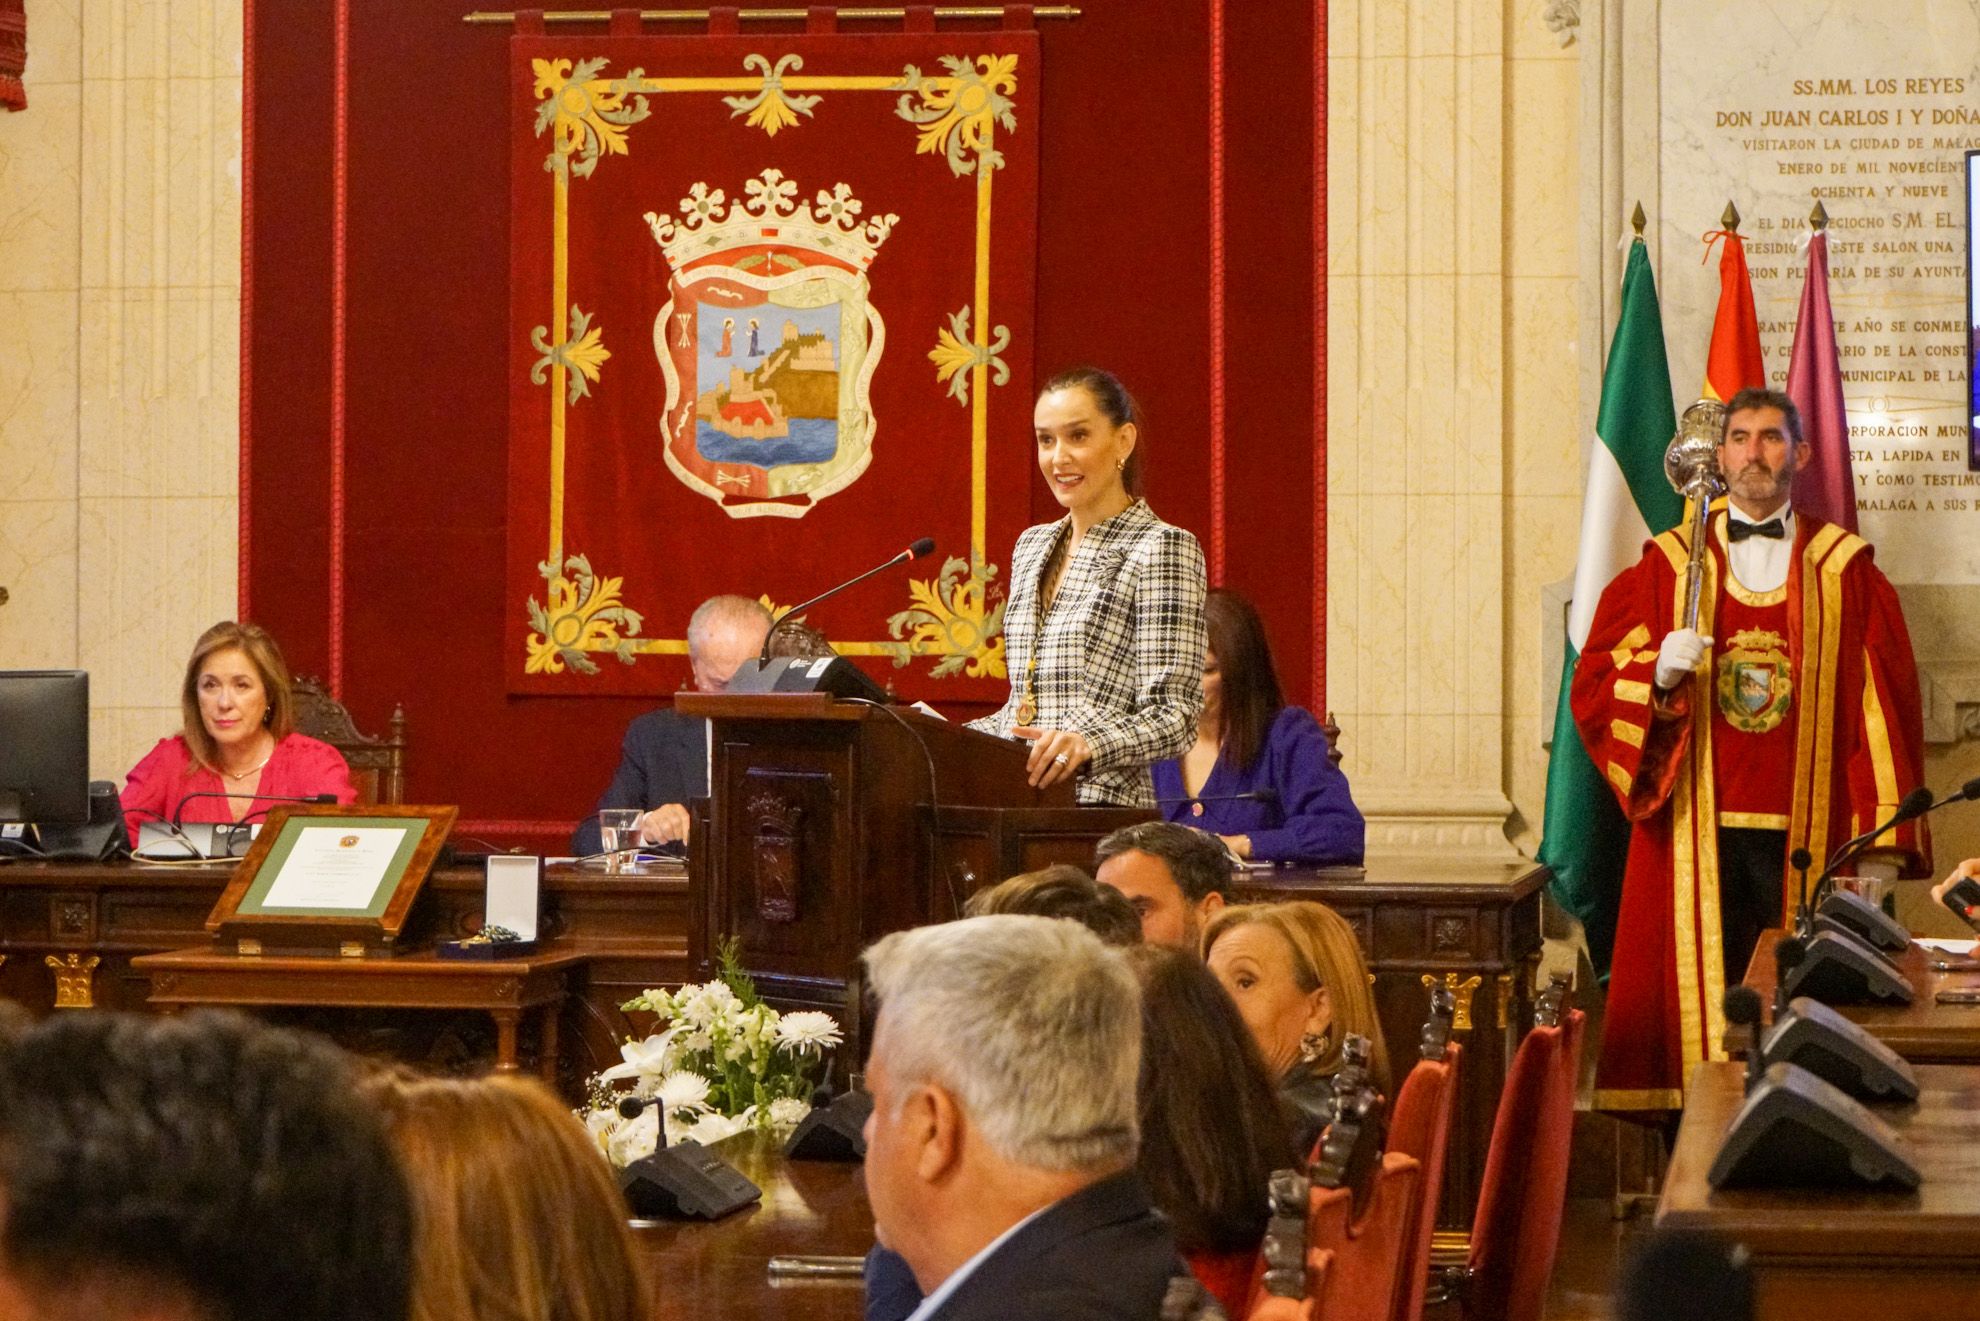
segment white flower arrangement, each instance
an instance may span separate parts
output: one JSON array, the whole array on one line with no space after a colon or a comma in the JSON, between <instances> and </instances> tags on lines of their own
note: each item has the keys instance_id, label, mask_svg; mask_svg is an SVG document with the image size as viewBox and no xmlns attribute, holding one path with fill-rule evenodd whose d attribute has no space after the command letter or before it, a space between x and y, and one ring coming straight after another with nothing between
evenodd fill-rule
<instances>
[{"instance_id":1,"label":"white flower arrangement","mask_svg":"<svg viewBox=\"0 0 1980 1321\"><path fill-rule=\"evenodd\" d=\"M614 1165L622 1167L653 1152L663 1128L669 1145L685 1140L707 1145L751 1128L788 1132L811 1111L810 1097L824 1066L825 1052L843 1041L837 1020L820 1010L782 1014L762 1001L737 963L732 942L720 948L720 977L673 992L649 990L622 1005L625 1011L643 1010L657 1015L665 1029L621 1045L622 1061L589 1080L587 1109L580 1114L592 1136ZM633 1119L622 1116L617 1106L628 1096L649 1102Z\"/></svg>"}]
</instances>

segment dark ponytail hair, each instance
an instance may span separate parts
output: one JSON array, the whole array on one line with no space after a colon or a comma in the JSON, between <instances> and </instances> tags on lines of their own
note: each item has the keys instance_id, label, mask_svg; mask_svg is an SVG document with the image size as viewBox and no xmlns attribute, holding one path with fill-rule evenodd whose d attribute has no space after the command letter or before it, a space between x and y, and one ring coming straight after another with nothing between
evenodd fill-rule
<instances>
[{"instance_id":1,"label":"dark ponytail hair","mask_svg":"<svg viewBox=\"0 0 1980 1321\"><path fill-rule=\"evenodd\" d=\"M1139 497L1142 493L1142 449L1140 433L1143 429L1141 411L1133 397L1117 376L1098 367L1080 366L1059 373L1047 381L1039 395L1075 387L1086 391L1099 409L1116 428L1133 423L1138 431L1136 446L1129 456L1121 473L1124 486L1130 496Z\"/></svg>"}]
</instances>

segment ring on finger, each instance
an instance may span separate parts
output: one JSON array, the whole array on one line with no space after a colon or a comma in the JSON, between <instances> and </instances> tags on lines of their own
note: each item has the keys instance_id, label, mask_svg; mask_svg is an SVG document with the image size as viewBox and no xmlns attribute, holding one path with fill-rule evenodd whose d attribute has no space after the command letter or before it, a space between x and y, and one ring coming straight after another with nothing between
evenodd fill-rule
<instances>
[{"instance_id":1,"label":"ring on finger","mask_svg":"<svg viewBox=\"0 0 1980 1321\"><path fill-rule=\"evenodd\" d=\"M1070 759L1067 753L1061 752L1055 756L1054 760L1055 764L1061 765L1065 765L1069 763Z\"/></svg>"}]
</instances>

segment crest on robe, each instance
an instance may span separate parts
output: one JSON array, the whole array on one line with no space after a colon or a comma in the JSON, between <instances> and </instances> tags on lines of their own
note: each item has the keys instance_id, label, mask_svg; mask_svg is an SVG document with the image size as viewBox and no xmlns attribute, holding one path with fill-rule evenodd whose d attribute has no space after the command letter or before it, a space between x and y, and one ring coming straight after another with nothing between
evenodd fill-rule
<instances>
[{"instance_id":1,"label":"crest on robe","mask_svg":"<svg viewBox=\"0 0 1980 1321\"><path fill-rule=\"evenodd\" d=\"M1793 678L1785 640L1769 630L1746 630L1735 634L1718 661L1717 698L1721 713L1734 728L1747 733L1766 733L1781 725L1791 705Z\"/></svg>"}]
</instances>

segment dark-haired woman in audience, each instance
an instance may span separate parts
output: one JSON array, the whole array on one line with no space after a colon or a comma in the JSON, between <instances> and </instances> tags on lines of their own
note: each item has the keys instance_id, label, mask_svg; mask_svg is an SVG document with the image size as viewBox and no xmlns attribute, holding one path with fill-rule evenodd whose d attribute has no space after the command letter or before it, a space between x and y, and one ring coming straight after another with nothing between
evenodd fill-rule
<instances>
[{"instance_id":1,"label":"dark-haired woman in audience","mask_svg":"<svg viewBox=\"0 0 1980 1321\"><path fill-rule=\"evenodd\" d=\"M1138 1092L1140 1148L1136 1165L1152 1201L1172 1222L1178 1247L1194 1273L1233 1316L1242 1312L1248 1300L1256 1254L1270 1213L1263 1192L1273 1171L1296 1163L1301 1156L1271 1075L1231 998L1194 953L1141 944L1123 952L1142 986L1143 1036Z\"/></svg>"},{"instance_id":2,"label":"dark-haired woman in audience","mask_svg":"<svg viewBox=\"0 0 1980 1321\"><path fill-rule=\"evenodd\" d=\"M1261 619L1252 604L1235 592L1219 587L1208 592L1204 608L1207 636L1202 678L1203 706L1191 748L1181 758L1157 763L1153 769L1155 792L1167 819L1218 834L1239 858L1311 864L1358 864L1363 857L1364 822L1351 797L1347 779L1330 758L1327 736L1309 711L1285 703Z\"/></svg>"},{"instance_id":3,"label":"dark-haired woman in audience","mask_svg":"<svg viewBox=\"0 0 1980 1321\"><path fill-rule=\"evenodd\" d=\"M399 1068L369 1078L363 1086L382 1115L412 1188L415 1216L415 1275L411 1321L649 1321L652 1302L627 1223L623 1198L603 1156L565 1105L536 1079L499 1075L476 1079L424 1078Z\"/></svg>"},{"instance_id":4,"label":"dark-haired woman in audience","mask_svg":"<svg viewBox=\"0 0 1980 1321\"><path fill-rule=\"evenodd\" d=\"M1201 702L1205 568L1200 548L1191 534L1161 521L1140 497L1141 429L1136 404L1117 378L1099 369L1080 368L1049 380L1034 409L1037 466L1066 516L1021 533L1012 557L1003 629L1012 690L999 712L971 723L976 729L1031 741L1028 771L1034 787L1074 781L1079 802L1150 807L1154 802L1148 766L1187 749Z\"/></svg>"},{"instance_id":5,"label":"dark-haired woman in audience","mask_svg":"<svg viewBox=\"0 0 1980 1321\"><path fill-rule=\"evenodd\" d=\"M1211 920L1203 935L1203 954L1208 967L1228 991L1297 1120L1295 1139L1300 1150L1308 1153L1329 1120L1333 1077L1341 1067L1345 1037L1352 1033L1370 1038L1373 1082L1386 1095L1392 1095L1386 1047L1376 1013L1366 965L1351 927L1333 910L1316 902L1301 902L1230 907Z\"/></svg>"},{"instance_id":6,"label":"dark-haired woman in audience","mask_svg":"<svg viewBox=\"0 0 1980 1321\"><path fill-rule=\"evenodd\" d=\"M120 801L134 845L142 820L220 824L260 816L282 799L330 794L341 804L356 798L347 763L334 747L295 731L293 690L288 669L273 638L258 626L227 621L213 626L199 637L185 671L181 695L182 731L161 741L129 773Z\"/></svg>"}]
</instances>

